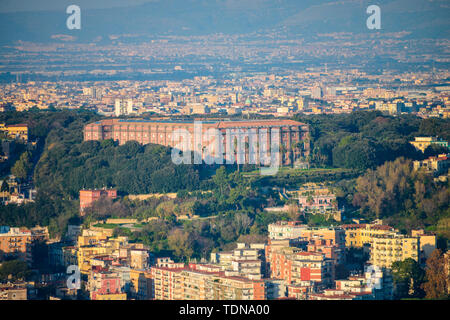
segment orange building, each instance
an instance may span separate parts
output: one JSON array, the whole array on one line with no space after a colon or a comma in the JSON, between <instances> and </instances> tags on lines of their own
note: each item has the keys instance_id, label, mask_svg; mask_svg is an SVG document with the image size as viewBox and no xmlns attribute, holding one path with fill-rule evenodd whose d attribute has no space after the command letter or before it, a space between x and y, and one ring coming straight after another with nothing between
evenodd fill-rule
<instances>
[{"instance_id":1,"label":"orange building","mask_svg":"<svg viewBox=\"0 0 450 320\"><path fill-rule=\"evenodd\" d=\"M112 199L118 198L117 197L117 190L113 189L108 189L104 189L84 190L80 190L79 194L80 202L80 212L83 216L83 214L86 208L91 207L93 203L94 202L98 200L102 197L106 197Z\"/></svg>"},{"instance_id":2,"label":"orange building","mask_svg":"<svg viewBox=\"0 0 450 320\"><path fill-rule=\"evenodd\" d=\"M48 230L45 228L38 227L30 229L22 228L7 228L4 227L0 230L4 231L0 235L0 258L2 255L9 256L14 256L28 263L32 263L31 246L34 240L39 240L43 241L48 240Z\"/></svg>"},{"instance_id":3,"label":"orange building","mask_svg":"<svg viewBox=\"0 0 450 320\"><path fill-rule=\"evenodd\" d=\"M270 264L271 278L284 280L288 284L298 284L303 283L306 281L312 281L324 286L331 284L334 280L334 261L330 259L326 258L324 254L315 252L304 252L297 248L289 247L272 252L270 259Z\"/></svg>"},{"instance_id":4,"label":"orange building","mask_svg":"<svg viewBox=\"0 0 450 320\"><path fill-rule=\"evenodd\" d=\"M336 264L340 264L344 263L344 257L345 259L344 251L344 247L340 247L333 245L333 241L330 239L324 240L326 239L311 239L307 247L307 252L319 252L323 254L327 258L334 260Z\"/></svg>"}]
</instances>

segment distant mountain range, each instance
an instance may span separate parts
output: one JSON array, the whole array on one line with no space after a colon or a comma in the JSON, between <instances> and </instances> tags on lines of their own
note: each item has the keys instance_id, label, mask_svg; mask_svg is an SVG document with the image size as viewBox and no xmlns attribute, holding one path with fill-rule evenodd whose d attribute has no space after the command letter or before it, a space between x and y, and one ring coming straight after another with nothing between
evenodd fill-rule
<instances>
[{"instance_id":1,"label":"distant mountain range","mask_svg":"<svg viewBox=\"0 0 450 320\"><path fill-rule=\"evenodd\" d=\"M53 11L0 13L0 43L4 44L20 40L27 41L56 41L52 36L59 35L76 36L79 41L90 41L99 37L106 38L111 35L133 34L142 37L153 37L169 35L201 35L218 33L233 34L245 34L255 32L268 33L274 30L291 35L313 36L319 33L350 32L355 33L368 33L372 32L388 33L405 31L410 33L410 37L417 38L429 37L434 38L449 38L450 26L450 0L342 0L338 1L322 0L156 0L144 4L125 7L117 7L106 9L82 9L82 23L81 30L67 30L66 25L67 13L64 1L58 3ZM382 31L367 30L366 25L367 15L366 8L372 4L380 5L382 20Z\"/></svg>"}]
</instances>

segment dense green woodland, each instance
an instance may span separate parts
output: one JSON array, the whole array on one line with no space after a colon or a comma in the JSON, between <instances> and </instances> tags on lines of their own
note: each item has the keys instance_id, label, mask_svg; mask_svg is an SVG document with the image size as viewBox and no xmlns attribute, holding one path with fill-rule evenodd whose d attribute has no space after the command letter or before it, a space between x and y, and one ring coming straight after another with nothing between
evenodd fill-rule
<instances>
[{"instance_id":1,"label":"dense green woodland","mask_svg":"<svg viewBox=\"0 0 450 320\"><path fill-rule=\"evenodd\" d=\"M302 219L311 225L332 224L337 222L323 220L319 217L300 217L294 207L285 214L264 213L263 206L284 205L278 194L266 190L265 186L297 187L306 182L327 182L336 191L340 207L345 206L349 217L382 218L405 232L416 227L424 227L438 232L441 237L449 239L449 183L436 183L429 177L412 172L410 161L443 152L441 148L428 148L424 154L416 151L408 142L418 135L431 135L450 140L450 121L442 119L422 119L407 115L394 117L375 112L359 112L341 115L296 115L293 119L310 124L311 130L311 170L282 171L274 177L263 177L246 173L256 169L247 166L233 167L176 166L172 163L169 148L156 145L141 146L133 141L121 146L111 140L96 142L83 142L83 126L102 117L87 111L32 111L22 113L10 112L0 114L0 122L13 123L25 122L29 124L31 139L39 138L40 145L29 159L31 166L24 160L16 166L28 168L38 189L36 202L22 206L9 205L0 207L0 225L20 226L49 225L52 235L63 234L68 223L78 221L78 191L83 188L115 187L122 197L116 200L101 199L89 212L82 223L110 217L158 218L134 231L116 227L116 233L129 235L130 239L147 243L156 253L170 251L180 259L205 257L210 251L229 246L238 239L242 241L264 240L268 223L281 219ZM178 192L178 199L150 199L146 201L130 201L127 194L161 193ZM176 221L176 216L184 214L199 215L202 219L184 222Z\"/></svg>"},{"instance_id":2,"label":"dense green woodland","mask_svg":"<svg viewBox=\"0 0 450 320\"><path fill-rule=\"evenodd\" d=\"M198 188L200 183L198 171L192 166L184 165L178 166L172 163L169 149L158 145L150 145L142 146L136 142L130 142L121 146L111 140L101 141L91 141L74 144L70 141L64 141L64 137L56 136L49 136L46 149L37 165L35 176L38 188L45 186L50 186L58 189L62 187L61 191L70 197L76 198L79 190L88 187L100 188L106 186L113 186L118 187L120 191L129 194L155 193L160 192L175 192L182 189L191 190Z\"/></svg>"},{"instance_id":3,"label":"dense green woodland","mask_svg":"<svg viewBox=\"0 0 450 320\"><path fill-rule=\"evenodd\" d=\"M312 147L311 162L317 166L362 169L373 168L387 161L392 161L401 156L412 159L422 159L429 155L432 155L447 151L438 148L427 150L425 155L415 149L409 142L416 136L438 136L448 141L450 140L450 121L446 119L422 119L409 115L404 115L396 117L386 116L379 112L355 112L350 114L305 116L300 114L295 116L295 120L308 123L311 131Z\"/></svg>"}]
</instances>

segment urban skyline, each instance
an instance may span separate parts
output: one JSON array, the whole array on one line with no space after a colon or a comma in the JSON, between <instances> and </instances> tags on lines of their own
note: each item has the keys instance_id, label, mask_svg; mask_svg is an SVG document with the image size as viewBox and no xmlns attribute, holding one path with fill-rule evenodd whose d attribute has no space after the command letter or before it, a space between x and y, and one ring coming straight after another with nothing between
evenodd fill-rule
<instances>
[{"instance_id":1,"label":"urban skyline","mask_svg":"<svg viewBox=\"0 0 450 320\"><path fill-rule=\"evenodd\" d=\"M370 1L288 0L213 0L53 1L7 0L0 4L0 293L0 300L148 300L148 305L179 318L187 316L209 317L261 315L270 318L279 317L277 307L293 307L296 312L310 301L368 301L370 308L379 300L415 300L448 300L450 296L450 144L450 56L449 1L395 0ZM157 305L157 300L171 300L172 305ZM212 308L205 301L220 303Z\"/></svg>"}]
</instances>

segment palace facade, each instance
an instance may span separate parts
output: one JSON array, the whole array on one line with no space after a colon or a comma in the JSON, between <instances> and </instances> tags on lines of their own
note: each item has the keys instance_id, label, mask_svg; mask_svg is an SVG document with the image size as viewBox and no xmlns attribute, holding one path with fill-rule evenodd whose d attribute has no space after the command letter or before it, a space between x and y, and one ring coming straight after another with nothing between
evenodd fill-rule
<instances>
[{"instance_id":1,"label":"palace facade","mask_svg":"<svg viewBox=\"0 0 450 320\"><path fill-rule=\"evenodd\" d=\"M94 140L98 141L112 139L124 145L127 141L136 141L143 145L152 143L170 147L178 147L180 140L180 131L188 132L190 137L195 137L195 128L200 128L201 132L201 141L195 142L195 138L191 138L187 149L192 150L204 150L210 141L212 136L217 136L223 154L227 157L227 140L229 146L233 143L236 151L236 139L241 141L247 161L249 157L249 132L255 135L258 140L253 148L260 149L263 145L268 149L274 143L273 138L278 140L281 165L291 165L297 162L305 162L310 153L309 128L307 124L291 120L276 120L220 121L202 121L199 127L200 122L188 121L172 121L125 119L107 119L88 124L84 127L84 141ZM226 135L234 137L234 144ZM266 139L265 143L260 139Z\"/></svg>"}]
</instances>

